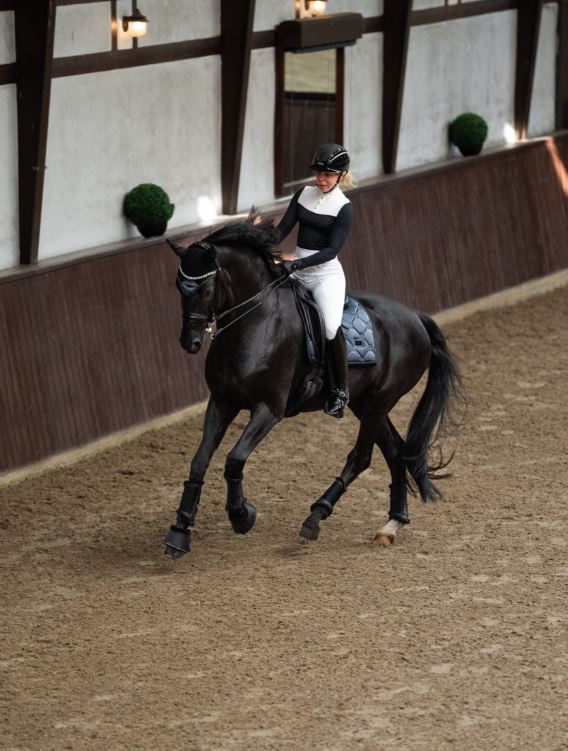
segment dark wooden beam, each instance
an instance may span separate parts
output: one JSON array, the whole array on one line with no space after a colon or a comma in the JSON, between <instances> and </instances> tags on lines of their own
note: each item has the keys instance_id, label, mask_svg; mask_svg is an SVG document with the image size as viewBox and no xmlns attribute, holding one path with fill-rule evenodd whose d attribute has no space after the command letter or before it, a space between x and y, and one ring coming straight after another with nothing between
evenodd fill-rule
<instances>
[{"instance_id":1,"label":"dark wooden beam","mask_svg":"<svg viewBox=\"0 0 568 751\"><path fill-rule=\"evenodd\" d=\"M285 50L277 45L275 52L275 106L274 129L274 190L275 196L280 196L283 194L284 179L284 141L286 130L286 115L284 98L285 94Z\"/></svg>"},{"instance_id":2,"label":"dark wooden beam","mask_svg":"<svg viewBox=\"0 0 568 751\"><path fill-rule=\"evenodd\" d=\"M56 4L56 0L19 0L15 12L16 67L17 75L19 212L20 264L32 264L37 262L42 205L49 112Z\"/></svg>"},{"instance_id":3,"label":"dark wooden beam","mask_svg":"<svg viewBox=\"0 0 568 751\"><path fill-rule=\"evenodd\" d=\"M543 0L519 0L517 14L517 47L515 93L514 110L515 128L518 139L525 139L527 136L535 68L539 36L541 15Z\"/></svg>"},{"instance_id":4,"label":"dark wooden beam","mask_svg":"<svg viewBox=\"0 0 568 751\"><path fill-rule=\"evenodd\" d=\"M126 68L178 61L219 54L220 50L220 37L212 37L187 41L146 46L137 48L117 50L58 58L54 59L53 70L53 78L61 77Z\"/></svg>"},{"instance_id":5,"label":"dark wooden beam","mask_svg":"<svg viewBox=\"0 0 568 751\"><path fill-rule=\"evenodd\" d=\"M382 125L382 155L384 172L390 174L395 173L401 109L404 87L405 73L412 4L412 0L384 0L383 31L383 102Z\"/></svg>"},{"instance_id":6,"label":"dark wooden beam","mask_svg":"<svg viewBox=\"0 0 568 751\"><path fill-rule=\"evenodd\" d=\"M118 26L119 22L117 10L117 0L111 0L110 6L111 16L111 51L117 51L118 47Z\"/></svg>"},{"instance_id":7,"label":"dark wooden beam","mask_svg":"<svg viewBox=\"0 0 568 751\"><path fill-rule=\"evenodd\" d=\"M16 83L16 63L11 63L9 64L4 64L0 65L0 85Z\"/></svg>"},{"instance_id":8,"label":"dark wooden beam","mask_svg":"<svg viewBox=\"0 0 568 751\"><path fill-rule=\"evenodd\" d=\"M559 4L557 66L557 84L556 107L556 128L559 130L568 129L568 0L562 0Z\"/></svg>"},{"instance_id":9,"label":"dark wooden beam","mask_svg":"<svg viewBox=\"0 0 568 751\"><path fill-rule=\"evenodd\" d=\"M340 47L336 49L335 62L335 92L336 96L335 107L335 143L344 144L344 111L345 89L345 49Z\"/></svg>"},{"instance_id":10,"label":"dark wooden beam","mask_svg":"<svg viewBox=\"0 0 568 751\"><path fill-rule=\"evenodd\" d=\"M232 214L236 212L237 206L240 171L252 43L255 0L221 0L221 51L222 73L222 134L221 173L223 214Z\"/></svg>"},{"instance_id":11,"label":"dark wooden beam","mask_svg":"<svg viewBox=\"0 0 568 751\"><path fill-rule=\"evenodd\" d=\"M56 0L56 5L63 6L72 5L97 3L104 2L108 3L110 0Z\"/></svg>"},{"instance_id":12,"label":"dark wooden beam","mask_svg":"<svg viewBox=\"0 0 568 751\"><path fill-rule=\"evenodd\" d=\"M269 48L275 46L275 33L273 29L271 30L263 31L259 31L253 32L252 48L255 49Z\"/></svg>"}]
</instances>

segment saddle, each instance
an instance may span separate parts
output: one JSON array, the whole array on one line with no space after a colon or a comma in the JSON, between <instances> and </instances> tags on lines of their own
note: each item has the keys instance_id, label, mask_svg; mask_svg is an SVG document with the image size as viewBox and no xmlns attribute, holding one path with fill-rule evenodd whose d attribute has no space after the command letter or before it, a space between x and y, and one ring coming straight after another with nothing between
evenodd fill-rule
<instances>
[{"instance_id":1,"label":"saddle","mask_svg":"<svg viewBox=\"0 0 568 751\"><path fill-rule=\"evenodd\" d=\"M288 282L293 292L298 313L304 329L306 353L312 368L287 406L286 416L292 416L299 413L303 404L321 391L324 385L327 371L325 324L320 308L316 304L310 291L298 281L292 278ZM346 342L349 366L376 365L376 352L372 327L368 312L358 300L347 294L345 301L341 325Z\"/></svg>"},{"instance_id":2,"label":"saddle","mask_svg":"<svg viewBox=\"0 0 568 751\"><path fill-rule=\"evenodd\" d=\"M372 327L368 311L358 300L348 294L345 299L341 325L347 346L348 360L348 365L376 365L376 352ZM311 364L325 363L325 326L323 316L310 291L296 280L290 280L294 295L297 309L304 328L307 355Z\"/></svg>"}]
</instances>

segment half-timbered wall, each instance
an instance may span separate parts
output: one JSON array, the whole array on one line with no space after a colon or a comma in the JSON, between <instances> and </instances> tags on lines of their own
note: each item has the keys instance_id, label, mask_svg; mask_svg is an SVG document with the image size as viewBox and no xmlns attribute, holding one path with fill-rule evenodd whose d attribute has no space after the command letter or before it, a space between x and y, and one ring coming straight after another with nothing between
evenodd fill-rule
<instances>
[{"instance_id":1,"label":"half-timbered wall","mask_svg":"<svg viewBox=\"0 0 568 751\"><path fill-rule=\"evenodd\" d=\"M218 49L221 0L144 0L142 10L150 20L149 34L136 43L146 51L197 40L209 41L211 51L186 59L105 69L104 57L134 46L121 30L120 18L132 10L132 0L116 0L117 29L111 33L111 2L62 2L57 6L54 48L56 63L52 83L39 260L129 239L137 233L122 215L122 202L125 192L142 180L162 184L177 207L169 227L173 229L208 219L221 212L221 60ZM487 147L502 145L514 121L514 108L517 12L509 2L497 3L504 10L441 22L423 18L424 12L469 4L464 0L414 0L413 9L422 20L411 24L398 145L397 172L452 158L447 138L447 122L464 110L478 111L490 124ZM363 180L381 175L383 34L379 27L384 7L382 0L328 0L328 13L358 11L369 21L363 37L345 51L344 135L352 155L352 171ZM293 15L293 2L256 1L253 31L266 37L252 51L237 205L238 210L274 201L273 158L275 82L273 28ZM17 146L16 94L8 65L15 63L14 12L0 10L0 128L0 269L18 265ZM528 134L534 136L553 132L555 116L555 59L558 4L550 1L543 7ZM93 71L76 76L66 62L93 65Z\"/></svg>"},{"instance_id":2,"label":"half-timbered wall","mask_svg":"<svg viewBox=\"0 0 568 751\"><path fill-rule=\"evenodd\" d=\"M483 115L490 126L485 148L504 143L503 130L505 123L513 124L513 114L515 70L515 41L516 11L509 11L495 14L412 28L410 34L405 87L401 119L397 169L406 169L449 157L448 122L464 111L476 112Z\"/></svg>"},{"instance_id":3,"label":"half-timbered wall","mask_svg":"<svg viewBox=\"0 0 568 751\"><path fill-rule=\"evenodd\" d=\"M122 199L129 189L142 182L153 182L163 186L176 206L172 227L200 221L203 199L220 213L220 62L218 57L210 57L62 78L53 81L40 253L40 259L137 235L122 213Z\"/></svg>"},{"instance_id":4,"label":"half-timbered wall","mask_svg":"<svg viewBox=\"0 0 568 751\"><path fill-rule=\"evenodd\" d=\"M173 285L178 260L161 239L152 239L128 248L0 277L0 352L11 356L0 358L0 473L192 404L208 394L203 377L203 352L193 357L183 352L177 341L181 324L179 297ZM457 160L398 179L380 180L350 193L357 219L341 257L350 287L375 291L393 297L413 307L432 313L568 267L568 139L568 135L466 160ZM184 235L185 243L206 235L209 227Z\"/></svg>"}]
</instances>

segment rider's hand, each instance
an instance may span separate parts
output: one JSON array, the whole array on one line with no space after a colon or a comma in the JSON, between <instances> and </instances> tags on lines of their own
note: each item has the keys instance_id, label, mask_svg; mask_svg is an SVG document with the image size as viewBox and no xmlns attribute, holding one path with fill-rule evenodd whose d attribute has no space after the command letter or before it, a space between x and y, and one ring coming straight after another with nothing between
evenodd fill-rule
<instances>
[{"instance_id":1,"label":"rider's hand","mask_svg":"<svg viewBox=\"0 0 568 751\"><path fill-rule=\"evenodd\" d=\"M279 266L284 274L289 277L292 273L300 268L298 262L296 261L285 260L280 263Z\"/></svg>"}]
</instances>

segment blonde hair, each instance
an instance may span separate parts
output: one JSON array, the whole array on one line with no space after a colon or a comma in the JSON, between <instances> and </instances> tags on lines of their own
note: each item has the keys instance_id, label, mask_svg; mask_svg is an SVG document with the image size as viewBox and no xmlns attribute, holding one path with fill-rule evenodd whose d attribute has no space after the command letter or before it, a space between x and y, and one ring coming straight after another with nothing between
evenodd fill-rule
<instances>
[{"instance_id":1,"label":"blonde hair","mask_svg":"<svg viewBox=\"0 0 568 751\"><path fill-rule=\"evenodd\" d=\"M357 186L357 181L350 172L346 172L348 173L343 173L340 179L339 183L343 190L349 190Z\"/></svg>"}]
</instances>

